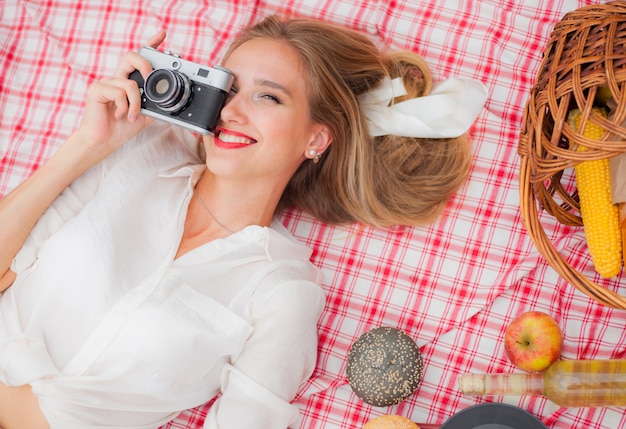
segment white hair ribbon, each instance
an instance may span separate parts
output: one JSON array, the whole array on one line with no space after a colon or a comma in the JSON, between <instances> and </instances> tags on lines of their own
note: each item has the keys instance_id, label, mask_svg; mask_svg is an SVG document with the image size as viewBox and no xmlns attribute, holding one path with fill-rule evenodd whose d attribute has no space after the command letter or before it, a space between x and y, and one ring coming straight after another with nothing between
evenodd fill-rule
<instances>
[{"instance_id":1,"label":"white hair ribbon","mask_svg":"<svg viewBox=\"0 0 626 429\"><path fill-rule=\"evenodd\" d=\"M471 126L480 113L487 99L487 89L481 82L464 78L453 78L434 85L432 92L428 95L407 100L390 106L389 104L394 98L407 94L401 77L392 80L386 77L378 87L359 96L360 106L368 121L370 136L390 135L411 137L434 138L446 138L457 137L465 133Z\"/></svg>"}]
</instances>

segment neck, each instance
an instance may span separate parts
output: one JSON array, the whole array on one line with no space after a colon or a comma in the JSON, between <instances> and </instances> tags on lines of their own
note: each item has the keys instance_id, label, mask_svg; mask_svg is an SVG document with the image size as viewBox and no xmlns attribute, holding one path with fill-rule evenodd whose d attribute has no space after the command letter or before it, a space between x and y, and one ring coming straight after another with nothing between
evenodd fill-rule
<instances>
[{"instance_id":1,"label":"neck","mask_svg":"<svg viewBox=\"0 0 626 429\"><path fill-rule=\"evenodd\" d=\"M282 192L269 192L270 187L254 186L241 186L217 180L209 171L205 171L196 185L195 190L197 197L192 198L189 204L182 237L175 258L179 257L193 249L213 240L225 237L250 225L270 226L276 207Z\"/></svg>"},{"instance_id":2,"label":"neck","mask_svg":"<svg viewBox=\"0 0 626 429\"><path fill-rule=\"evenodd\" d=\"M196 185L196 192L218 223L222 224L232 231L237 231L249 225L269 226L273 219L276 208L283 190L275 191L269 187L258 184L243 183L221 180L206 170Z\"/></svg>"}]
</instances>

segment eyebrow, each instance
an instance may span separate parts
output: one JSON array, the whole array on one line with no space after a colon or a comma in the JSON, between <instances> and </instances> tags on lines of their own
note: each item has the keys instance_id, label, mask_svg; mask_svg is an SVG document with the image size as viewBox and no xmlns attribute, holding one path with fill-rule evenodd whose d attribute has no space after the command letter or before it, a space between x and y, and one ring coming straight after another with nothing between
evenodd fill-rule
<instances>
[{"instance_id":1,"label":"eyebrow","mask_svg":"<svg viewBox=\"0 0 626 429\"><path fill-rule=\"evenodd\" d=\"M279 90L283 92L287 95L291 97L291 92L285 87L277 82L265 79L255 79L254 81L255 85L261 86L265 86Z\"/></svg>"}]
</instances>

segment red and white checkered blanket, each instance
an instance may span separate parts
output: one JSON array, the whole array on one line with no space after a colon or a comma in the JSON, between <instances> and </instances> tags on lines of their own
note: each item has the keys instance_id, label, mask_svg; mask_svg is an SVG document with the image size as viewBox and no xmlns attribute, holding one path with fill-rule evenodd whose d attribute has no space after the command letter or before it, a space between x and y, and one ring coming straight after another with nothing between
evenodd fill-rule
<instances>
[{"instance_id":1,"label":"red and white checkered blanket","mask_svg":"<svg viewBox=\"0 0 626 429\"><path fill-rule=\"evenodd\" d=\"M563 409L541 397L462 397L455 382L459 373L513 372L503 348L504 327L519 313L529 310L545 311L556 317L565 335L563 358L626 358L626 312L602 306L571 287L550 268L532 244L520 219L518 183L519 159L517 149L524 107L552 27L566 12L596 1L556 0L364 0L251 0L198 2L193 0L110 1L66 0L14 0L0 3L0 46L2 66L0 77L0 195L6 194L45 161L79 123L87 86L94 80L112 73L125 51L135 50L161 27L169 32L165 47L195 62L217 63L232 36L240 28L271 13L309 16L335 21L366 32L379 43L419 52L429 62L437 80L461 75L482 81L490 90L487 105L472 130L475 159L470 181L455 197L443 216L429 227L380 229L331 227L293 210L281 218L294 235L314 249L314 262L324 270L327 304L319 325L320 346L317 370L295 400L301 411L300 428L358 428L372 417L386 413L401 414L418 422L441 424L454 413L478 402L499 401L522 406L552 428L614 429L626 426L624 408ZM419 342L425 361L425 376L418 391L402 404L389 408L374 408L360 401L348 386L345 373L348 348L365 331L382 325L400 328ZM569 263L593 276L582 229L560 226L549 216L541 215L545 230ZM182 413L168 428L201 428L206 406ZM621 277L605 284L626 296L626 281Z\"/></svg>"}]
</instances>

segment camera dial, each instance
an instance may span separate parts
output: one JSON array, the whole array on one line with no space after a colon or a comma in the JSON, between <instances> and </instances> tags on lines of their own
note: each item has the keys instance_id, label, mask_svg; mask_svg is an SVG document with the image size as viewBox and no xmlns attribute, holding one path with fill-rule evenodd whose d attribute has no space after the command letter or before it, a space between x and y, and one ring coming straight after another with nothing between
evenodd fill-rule
<instances>
[{"instance_id":1,"label":"camera dial","mask_svg":"<svg viewBox=\"0 0 626 429\"><path fill-rule=\"evenodd\" d=\"M175 112L183 108L189 102L191 95L191 83L186 75L180 73L174 70L164 69L157 69L149 74L145 81L144 90L145 96L157 105L161 110L169 112Z\"/></svg>"}]
</instances>

